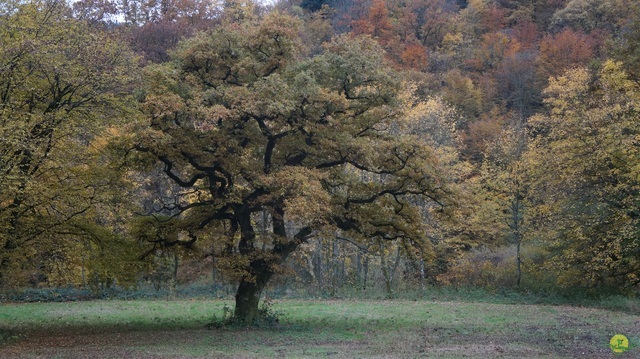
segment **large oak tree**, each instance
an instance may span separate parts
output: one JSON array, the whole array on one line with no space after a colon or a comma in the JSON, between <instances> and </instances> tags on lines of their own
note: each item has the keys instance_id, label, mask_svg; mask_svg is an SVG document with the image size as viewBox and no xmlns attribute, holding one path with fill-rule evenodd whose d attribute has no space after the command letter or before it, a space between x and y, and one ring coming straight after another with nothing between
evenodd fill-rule
<instances>
[{"instance_id":1,"label":"large oak tree","mask_svg":"<svg viewBox=\"0 0 640 359\"><path fill-rule=\"evenodd\" d=\"M172 203L167 203L160 211L170 213L183 232L169 242L159 237L148 239L157 245L176 244L191 245L200 237L224 227L228 232L224 244L225 263L235 268L239 282L236 297L235 317L248 324L256 318L261 291L289 254L314 235L338 236L355 241L360 239L407 240L415 245L426 244L421 211L413 203L424 203L435 212L447 206L449 195L439 173L437 160L429 147L409 135L392 134L401 118L398 77L386 66L381 48L369 37L338 37L326 44L320 54L307 57L300 41L298 20L275 11L262 19L226 24L208 33L203 33L181 44L172 63L148 68L144 105L149 118L135 139L135 148L157 160L167 177L181 189ZM267 237L257 231L256 222L265 215L270 228Z\"/></svg>"}]
</instances>

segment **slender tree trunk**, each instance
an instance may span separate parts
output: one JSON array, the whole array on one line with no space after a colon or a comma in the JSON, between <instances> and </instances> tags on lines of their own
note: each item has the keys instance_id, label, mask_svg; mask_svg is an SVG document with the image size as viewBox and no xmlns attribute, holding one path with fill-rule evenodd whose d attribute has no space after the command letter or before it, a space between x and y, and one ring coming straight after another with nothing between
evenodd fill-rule
<instances>
[{"instance_id":1,"label":"slender tree trunk","mask_svg":"<svg viewBox=\"0 0 640 359\"><path fill-rule=\"evenodd\" d=\"M386 251L386 247L382 238L379 243L381 251L380 255L381 259L381 267L385 281L385 290L388 298L393 298L393 283L394 277L400 262L400 251L399 247L396 247L396 255L393 264L388 263L387 258Z\"/></svg>"},{"instance_id":2,"label":"slender tree trunk","mask_svg":"<svg viewBox=\"0 0 640 359\"><path fill-rule=\"evenodd\" d=\"M517 190L514 195L514 199L512 202L512 217L510 226L512 230L516 247L516 285L518 289L520 289L522 276L521 263L522 265L521 254L521 245L523 236L521 227L522 221L522 210L521 203L519 198L520 194Z\"/></svg>"},{"instance_id":3,"label":"slender tree trunk","mask_svg":"<svg viewBox=\"0 0 640 359\"><path fill-rule=\"evenodd\" d=\"M179 255L177 249L178 248L174 248L174 252L173 265L171 289L172 294L176 294L175 293L177 289L178 272L179 266Z\"/></svg>"},{"instance_id":4,"label":"slender tree trunk","mask_svg":"<svg viewBox=\"0 0 640 359\"><path fill-rule=\"evenodd\" d=\"M366 253L364 256L363 265L363 278L362 287L365 292L367 288L367 284L369 265L369 257Z\"/></svg>"},{"instance_id":5,"label":"slender tree trunk","mask_svg":"<svg viewBox=\"0 0 640 359\"><path fill-rule=\"evenodd\" d=\"M385 290L387 297L391 298L392 296L391 280L389 271L387 266L386 253L386 248L383 241L379 239L381 268L385 282Z\"/></svg>"},{"instance_id":6,"label":"slender tree trunk","mask_svg":"<svg viewBox=\"0 0 640 359\"><path fill-rule=\"evenodd\" d=\"M213 244L212 243L211 254L211 259L212 263L211 264L211 272L212 288L215 289L216 281L216 257L215 248Z\"/></svg>"},{"instance_id":7,"label":"slender tree trunk","mask_svg":"<svg viewBox=\"0 0 640 359\"><path fill-rule=\"evenodd\" d=\"M307 265L308 271L311 277L311 281L314 283L318 283L316 276L316 271L313 258L314 258L313 254L309 255L310 254L305 254L305 257Z\"/></svg>"},{"instance_id":8,"label":"slender tree trunk","mask_svg":"<svg viewBox=\"0 0 640 359\"><path fill-rule=\"evenodd\" d=\"M358 249L356 253L356 282L357 284L361 283L362 271L362 258L361 250Z\"/></svg>"},{"instance_id":9,"label":"slender tree trunk","mask_svg":"<svg viewBox=\"0 0 640 359\"><path fill-rule=\"evenodd\" d=\"M16 261L14 257L19 249L19 244L17 238L21 237L18 232L21 213L21 207L25 198L24 197L24 193L26 189L26 181L22 181L18 187L15 195L11 203L5 208L9 214L8 227L3 248L0 248L0 286L9 285L11 280L7 280L10 276ZM25 174L26 170L21 166L21 172Z\"/></svg>"},{"instance_id":10,"label":"slender tree trunk","mask_svg":"<svg viewBox=\"0 0 640 359\"><path fill-rule=\"evenodd\" d=\"M521 269L521 256L520 252L521 242L522 241L518 240L517 245L516 261L517 267L517 288L519 289L521 285L522 272Z\"/></svg>"},{"instance_id":11,"label":"slender tree trunk","mask_svg":"<svg viewBox=\"0 0 640 359\"><path fill-rule=\"evenodd\" d=\"M517 275L516 284L519 290L521 286L522 272L521 268L522 264L521 253L521 244L524 236L523 232L524 216L524 211L525 209L522 202L525 199L518 176L513 183L515 187L512 211L512 220L514 225L513 227L516 245L516 267ZM518 164L526 147L526 133L524 129L526 122L526 118L522 112L520 116L517 129L519 133L517 150L515 167L511 167L515 177L520 172L515 170L519 168Z\"/></svg>"},{"instance_id":12,"label":"slender tree trunk","mask_svg":"<svg viewBox=\"0 0 640 359\"><path fill-rule=\"evenodd\" d=\"M339 250L338 246L337 241L333 240L332 243L331 269L331 295L332 297L336 295L338 282L338 264Z\"/></svg>"},{"instance_id":13,"label":"slender tree trunk","mask_svg":"<svg viewBox=\"0 0 640 359\"><path fill-rule=\"evenodd\" d=\"M342 258L340 261L340 272L339 274L340 282L344 284L346 281L346 254L344 249L344 247L342 251L343 255Z\"/></svg>"},{"instance_id":14,"label":"slender tree trunk","mask_svg":"<svg viewBox=\"0 0 640 359\"><path fill-rule=\"evenodd\" d=\"M323 249L324 245L321 239L318 239L317 244L312 257L313 266L315 273L316 282L321 293L325 293L325 273L323 255Z\"/></svg>"},{"instance_id":15,"label":"slender tree trunk","mask_svg":"<svg viewBox=\"0 0 640 359\"><path fill-rule=\"evenodd\" d=\"M422 249L420 249L420 253L419 268L420 275L419 280L421 295L425 295L425 266L424 257L422 253Z\"/></svg>"}]
</instances>

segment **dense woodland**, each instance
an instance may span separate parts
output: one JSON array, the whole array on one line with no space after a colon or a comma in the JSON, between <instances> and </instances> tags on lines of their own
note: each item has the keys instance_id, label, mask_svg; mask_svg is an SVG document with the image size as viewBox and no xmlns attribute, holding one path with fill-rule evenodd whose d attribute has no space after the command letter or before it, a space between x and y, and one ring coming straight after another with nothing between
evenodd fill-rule
<instances>
[{"instance_id":1,"label":"dense woodland","mask_svg":"<svg viewBox=\"0 0 640 359\"><path fill-rule=\"evenodd\" d=\"M154 282L157 287L198 282L236 284L236 316L251 321L265 287L334 295L344 291L382 290L389 296L430 286L463 286L548 293L613 293L637 295L640 287L640 6L635 0L283 0L268 4L236 0L82 0L77 2L8 0L0 5L0 283L2 288L74 286L99 290L116 286L128 288Z\"/></svg>"}]
</instances>

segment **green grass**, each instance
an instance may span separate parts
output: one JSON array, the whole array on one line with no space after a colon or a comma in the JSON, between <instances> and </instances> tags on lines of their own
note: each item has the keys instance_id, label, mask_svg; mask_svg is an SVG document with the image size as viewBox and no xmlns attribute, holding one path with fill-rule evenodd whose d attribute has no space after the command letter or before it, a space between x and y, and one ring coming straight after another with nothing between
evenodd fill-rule
<instances>
[{"instance_id":1,"label":"green grass","mask_svg":"<svg viewBox=\"0 0 640 359\"><path fill-rule=\"evenodd\" d=\"M114 300L101 301L74 302L62 303L43 303L11 304L0 306L0 325L14 331L29 330L90 330L95 329L102 330L112 328L116 329L147 330L183 328L199 328L211 321L213 315L222 311L223 302L188 300L181 301L143 300L132 301Z\"/></svg>"},{"instance_id":2,"label":"green grass","mask_svg":"<svg viewBox=\"0 0 640 359\"><path fill-rule=\"evenodd\" d=\"M224 305L232 305L228 300L138 300L134 301L109 300L87 302L8 304L0 305L0 358L124 358L260 358L267 357L310 358L321 357L344 358L395 357L404 358L426 357L433 358L610 358L640 358L640 315L596 308L542 305L522 305L450 301L372 300L283 300L275 303L271 309L282 315L279 325L267 328L225 328L208 330L203 327L215 316L222 317ZM623 354L614 356L608 346L609 338L618 333L626 335L636 347Z\"/></svg>"}]
</instances>

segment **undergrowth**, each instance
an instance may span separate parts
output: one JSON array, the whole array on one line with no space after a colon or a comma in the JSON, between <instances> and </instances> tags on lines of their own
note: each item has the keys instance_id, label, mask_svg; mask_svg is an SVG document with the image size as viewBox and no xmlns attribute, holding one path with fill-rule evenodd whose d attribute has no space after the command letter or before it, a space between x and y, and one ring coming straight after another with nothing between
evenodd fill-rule
<instances>
[{"instance_id":1,"label":"undergrowth","mask_svg":"<svg viewBox=\"0 0 640 359\"><path fill-rule=\"evenodd\" d=\"M214 314L212 321L206 325L206 329L211 329L230 328L235 329L249 326L263 328L277 328L282 319L286 319L285 313L279 310L274 310L274 303L271 299L266 298L259 307L257 315L253 322L248 324L234 316L235 308L226 304L223 307L223 315L219 318Z\"/></svg>"},{"instance_id":2,"label":"undergrowth","mask_svg":"<svg viewBox=\"0 0 640 359\"><path fill-rule=\"evenodd\" d=\"M576 290L563 293L505 289L491 290L479 287L453 286L429 286L422 291L416 288L397 288L391 295L379 290L363 290L346 286L330 293L307 291L306 296L303 291L288 291L281 288L270 288L267 292L269 298L278 299L333 299L376 300L399 299L409 300L478 302L502 304L566 305L590 307L634 313L640 313L640 297L636 295L627 296L609 293L590 293ZM135 289L113 288L106 290L96 291L80 288L28 288L17 290L7 290L0 292L0 302L65 302L101 299L134 300L197 299L233 299L233 289L229 286L195 285L178 286L175 291L159 290L143 285ZM270 300L265 300L260 308L257 325L267 326L275 322L281 313L274 312ZM233 308L229 308L220 318L214 318L213 325L233 325Z\"/></svg>"}]
</instances>

